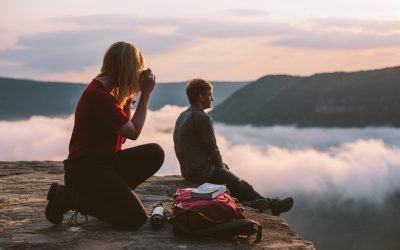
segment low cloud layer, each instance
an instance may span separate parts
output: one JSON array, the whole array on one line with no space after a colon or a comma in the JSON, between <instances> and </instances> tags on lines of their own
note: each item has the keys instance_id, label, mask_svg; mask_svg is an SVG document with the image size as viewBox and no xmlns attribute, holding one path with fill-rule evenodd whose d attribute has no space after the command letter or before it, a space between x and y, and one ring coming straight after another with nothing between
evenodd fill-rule
<instances>
[{"instance_id":1,"label":"low cloud layer","mask_svg":"<svg viewBox=\"0 0 400 250\"><path fill-rule=\"evenodd\" d=\"M248 126L230 126L219 124L215 124L218 142L225 162L230 166L231 170L254 185L255 188L265 195L271 196L298 193L314 195L320 197L328 197L332 196L344 198L364 199L378 202L383 200L387 194L400 189L400 129L392 128L336 129L280 127L266 127L256 128ZM29 120L10 122L0 121L0 160L4 161L25 160L63 160L67 155L68 145L73 124L73 116L63 118L33 117ZM150 111L145 127L138 141L126 143L125 148L149 142L157 142L164 148L166 155L165 163L157 175L179 174L180 172L173 148L172 134L176 118L184 108L172 106L167 106L158 111Z\"/></svg>"}]
</instances>

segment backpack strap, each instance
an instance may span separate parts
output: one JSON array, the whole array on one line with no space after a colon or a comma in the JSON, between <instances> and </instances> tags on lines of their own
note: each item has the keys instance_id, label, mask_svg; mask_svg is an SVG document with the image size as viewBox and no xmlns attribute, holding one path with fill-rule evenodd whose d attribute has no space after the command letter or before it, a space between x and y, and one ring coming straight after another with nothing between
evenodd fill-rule
<instances>
[{"instance_id":1,"label":"backpack strap","mask_svg":"<svg viewBox=\"0 0 400 250\"><path fill-rule=\"evenodd\" d=\"M262 231L262 226L256 221L249 219L242 219L232 220L220 223L219 224L202 229L196 230L191 230L182 224L170 218L169 222L173 225L176 230L177 228L177 233L189 236L196 237L223 237L221 238L231 237L237 235L245 235L249 236L254 233L257 233L256 238L256 242L261 242L263 238Z\"/></svg>"},{"instance_id":2,"label":"backpack strap","mask_svg":"<svg viewBox=\"0 0 400 250\"><path fill-rule=\"evenodd\" d=\"M257 233L256 237L256 241L259 242L263 240L262 231L262 226L256 221L249 219L234 219L236 220L231 220L205 229L199 230L198 234L201 235L210 236L225 237L229 237L233 235L245 235L249 236L254 233Z\"/></svg>"}]
</instances>

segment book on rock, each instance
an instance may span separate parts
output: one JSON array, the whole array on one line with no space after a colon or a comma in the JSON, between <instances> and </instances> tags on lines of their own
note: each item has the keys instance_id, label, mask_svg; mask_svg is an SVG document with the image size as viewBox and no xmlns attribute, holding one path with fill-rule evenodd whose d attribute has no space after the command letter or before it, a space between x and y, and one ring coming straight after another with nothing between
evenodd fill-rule
<instances>
[{"instance_id":1,"label":"book on rock","mask_svg":"<svg viewBox=\"0 0 400 250\"><path fill-rule=\"evenodd\" d=\"M191 196L194 197L204 199L212 199L223 193L227 190L225 185L221 185L209 183L205 183L200 186L192 190Z\"/></svg>"}]
</instances>

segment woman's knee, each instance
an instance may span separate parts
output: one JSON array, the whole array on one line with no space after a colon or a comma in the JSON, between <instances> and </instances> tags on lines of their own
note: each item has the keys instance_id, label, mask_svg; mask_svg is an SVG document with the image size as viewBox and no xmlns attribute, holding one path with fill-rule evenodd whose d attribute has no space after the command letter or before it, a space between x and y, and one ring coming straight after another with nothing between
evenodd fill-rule
<instances>
[{"instance_id":1,"label":"woman's knee","mask_svg":"<svg viewBox=\"0 0 400 250\"><path fill-rule=\"evenodd\" d=\"M119 210L117 214L114 214L114 224L120 228L128 230L135 229L141 226L146 223L147 219L147 214L145 209L143 205L140 200L134 192L131 192L130 195L131 197L123 202L119 202Z\"/></svg>"},{"instance_id":2,"label":"woman's knee","mask_svg":"<svg viewBox=\"0 0 400 250\"><path fill-rule=\"evenodd\" d=\"M141 226L146 223L147 219L147 216L146 211L142 203L136 194L132 191L131 193L132 197L129 201L132 203L130 205L125 207L125 213L122 227L126 229L135 229Z\"/></svg>"},{"instance_id":3,"label":"woman's knee","mask_svg":"<svg viewBox=\"0 0 400 250\"><path fill-rule=\"evenodd\" d=\"M159 169L162 165L164 163L165 155L164 151L160 145L156 143L149 143L151 144L147 144L147 146L151 152L152 159L153 159L155 164L158 168Z\"/></svg>"},{"instance_id":4,"label":"woman's knee","mask_svg":"<svg viewBox=\"0 0 400 250\"><path fill-rule=\"evenodd\" d=\"M145 224L147 221L148 216L144 213L145 214L139 213L141 214L135 214L127 216L122 222L121 220L120 228L127 230L133 230L138 228Z\"/></svg>"}]
</instances>

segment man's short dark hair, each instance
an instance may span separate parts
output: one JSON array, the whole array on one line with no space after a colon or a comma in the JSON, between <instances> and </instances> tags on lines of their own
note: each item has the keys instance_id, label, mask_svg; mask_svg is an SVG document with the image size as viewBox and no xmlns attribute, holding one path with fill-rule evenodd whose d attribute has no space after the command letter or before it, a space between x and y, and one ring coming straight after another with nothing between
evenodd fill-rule
<instances>
[{"instance_id":1,"label":"man's short dark hair","mask_svg":"<svg viewBox=\"0 0 400 250\"><path fill-rule=\"evenodd\" d=\"M189 81L186 86L186 93L189 100L190 104L196 104L199 95L202 94L206 94L208 90L209 91L213 89L213 88L211 83L205 80L196 78Z\"/></svg>"}]
</instances>

